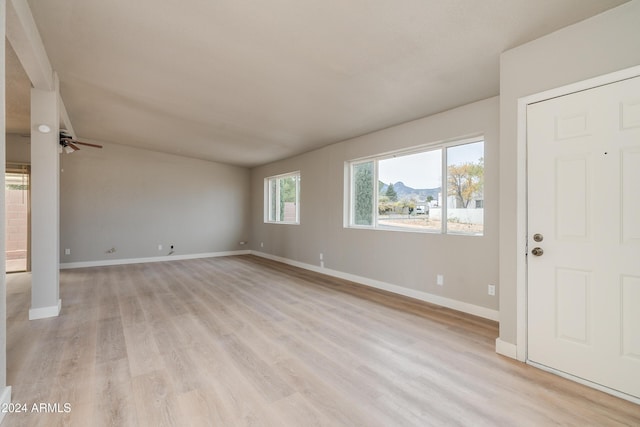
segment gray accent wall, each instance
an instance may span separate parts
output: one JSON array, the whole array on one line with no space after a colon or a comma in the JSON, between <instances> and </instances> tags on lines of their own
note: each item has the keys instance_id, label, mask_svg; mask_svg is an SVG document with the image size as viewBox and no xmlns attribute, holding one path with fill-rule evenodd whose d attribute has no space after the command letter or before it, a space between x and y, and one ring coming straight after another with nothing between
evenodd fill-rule
<instances>
[{"instance_id":1,"label":"gray accent wall","mask_svg":"<svg viewBox=\"0 0 640 427\"><path fill-rule=\"evenodd\" d=\"M6 162L10 163L25 164L31 164L30 142L30 138L15 134L6 134Z\"/></svg>"},{"instance_id":2,"label":"gray accent wall","mask_svg":"<svg viewBox=\"0 0 640 427\"><path fill-rule=\"evenodd\" d=\"M500 121L500 281L501 285L500 304L500 339L516 345L517 325L516 264L519 252L517 245L517 216L516 212L517 178L517 159L526 154L517 150L517 104L519 98L559 87L634 66L640 64L640 1L635 0L506 52L501 56Z\"/></svg>"},{"instance_id":3,"label":"gray accent wall","mask_svg":"<svg viewBox=\"0 0 640 427\"><path fill-rule=\"evenodd\" d=\"M175 245L175 255L209 253L247 249L238 243L249 239L249 170L245 168L133 148L115 144L105 144L103 149L84 147L78 152L61 155L60 193L61 263L143 258L169 255L170 245ZM65 248L71 249L71 255L65 255ZM106 253L111 248L117 249L114 253Z\"/></svg>"},{"instance_id":4,"label":"gray accent wall","mask_svg":"<svg viewBox=\"0 0 640 427\"><path fill-rule=\"evenodd\" d=\"M251 249L319 267L322 252L326 268L495 310L498 310L498 296L488 296L487 284L498 284L498 187L498 129L499 99L495 97L452 110L331 145L305 154L252 169L251 174ZM345 161L431 143L458 139L474 135L485 135L485 236L469 236L344 228L345 184ZM264 224L264 177L301 170L300 225ZM436 286L436 274L444 274L444 286Z\"/></svg>"}]
</instances>

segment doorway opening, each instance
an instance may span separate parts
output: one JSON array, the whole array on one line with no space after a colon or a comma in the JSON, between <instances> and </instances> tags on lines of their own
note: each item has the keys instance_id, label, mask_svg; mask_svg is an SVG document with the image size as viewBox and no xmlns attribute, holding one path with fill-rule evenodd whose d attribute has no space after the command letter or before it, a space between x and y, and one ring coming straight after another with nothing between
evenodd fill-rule
<instances>
[{"instance_id":1,"label":"doorway opening","mask_svg":"<svg viewBox=\"0 0 640 427\"><path fill-rule=\"evenodd\" d=\"M30 167L26 165L7 164L5 175L5 195L6 231L5 235L6 265L6 272L10 273L30 271Z\"/></svg>"}]
</instances>

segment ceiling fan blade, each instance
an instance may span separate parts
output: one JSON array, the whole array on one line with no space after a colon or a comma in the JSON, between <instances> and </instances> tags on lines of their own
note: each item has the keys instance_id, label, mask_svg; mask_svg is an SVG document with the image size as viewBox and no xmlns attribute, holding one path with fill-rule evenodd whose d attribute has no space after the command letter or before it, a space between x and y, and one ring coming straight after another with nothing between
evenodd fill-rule
<instances>
[{"instance_id":1,"label":"ceiling fan blade","mask_svg":"<svg viewBox=\"0 0 640 427\"><path fill-rule=\"evenodd\" d=\"M103 148L103 146L101 145L79 141L74 139L71 135L61 132L60 135L60 141L66 143L71 143L88 146L96 148Z\"/></svg>"},{"instance_id":2,"label":"ceiling fan blade","mask_svg":"<svg viewBox=\"0 0 640 427\"><path fill-rule=\"evenodd\" d=\"M70 142L67 142L67 145L73 149L75 151L77 151L81 149L76 145Z\"/></svg>"},{"instance_id":3,"label":"ceiling fan blade","mask_svg":"<svg viewBox=\"0 0 640 427\"><path fill-rule=\"evenodd\" d=\"M101 145L89 143L79 141L75 140L71 140L73 141L73 143L87 146L97 148L103 148L103 146Z\"/></svg>"}]
</instances>

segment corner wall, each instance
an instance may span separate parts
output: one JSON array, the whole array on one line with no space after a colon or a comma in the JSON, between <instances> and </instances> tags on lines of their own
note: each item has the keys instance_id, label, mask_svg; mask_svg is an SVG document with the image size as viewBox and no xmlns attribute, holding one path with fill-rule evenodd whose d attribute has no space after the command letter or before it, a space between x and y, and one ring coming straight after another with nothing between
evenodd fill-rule
<instances>
[{"instance_id":1,"label":"corner wall","mask_svg":"<svg viewBox=\"0 0 640 427\"><path fill-rule=\"evenodd\" d=\"M0 406L11 403L11 387L6 384L7 379L6 360L7 353L6 348L7 339L6 324L6 273L4 268L0 276ZM0 169L2 173L0 179L3 189L5 186L5 148L6 144L5 137L6 122L5 97L5 84L6 80L5 63L5 45L4 41L0 45ZM5 205L5 195L3 190L0 195L0 206L4 206L0 212L0 235L3 239L0 243L0 263L4 266L6 262L5 244L4 237L6 232L5 228L6 216L4 207ZM0 0L0 34L4 40L6 32L6 4L5 0ZM0 421L1 423L5 415L4 411L0 411Z\"/></svg>"},{"instance_id":2,"label":"corner wall","mask_svg":"<svg viewBox=\"0 0 640 427\"><path fill-rule=\"evenodd\" d=\"M487 284L498 284L498 98L494 97L439 114L410 122L339 143L288 159L251 169L251 250L319 267L322 252L326 270L348 274L400 287L412 295L415 291L464 303L494 311L498 309L498 297L487 296ZM483 134L485 138L485 236L467 236L343 228L344 184L345 161L415 146L473 135ZM301 170L300 211L300 225L265 224L263 220L264 177ZM436 286L436 273L445 275L445 286Z\"/></svg>"},{"instance_id":3,"label":"corner wall","mask_svg":"<svg viewBox=\"0 0 640 427\"><path fill-rule=\"evenodd\" d=\"M640 64L640 0L635 0L506 52L501 56L500 119L500 279L501 286L500 305L500 339L506 343L517 345L517 304L516 283L518 279L516 266L523 251L517 245L518 234L523 224L518 224L517 205L519 185L517 163L527 154L517 150L517 103L519 98L612 72Z\"/></svg>"},{"instance_id":4,"label":"corner wall","mask_svg":"<svg viewBox=\"0 0 640 427\"><path fill-rule=\"evenodd\" d=\"M81 151L70 154L61 154L60 161L62 171L60 176L61 236L60 260L62 264L123 260L167 256L174 244L174 256L232 251L246 249L238 243L249 239L249 169L106 143L102 150L83 146ZM71 255L65 255L65 248L70 249ZM116 248L114 253L106 253L110 248Z\"/></svg>"}]
</instances>

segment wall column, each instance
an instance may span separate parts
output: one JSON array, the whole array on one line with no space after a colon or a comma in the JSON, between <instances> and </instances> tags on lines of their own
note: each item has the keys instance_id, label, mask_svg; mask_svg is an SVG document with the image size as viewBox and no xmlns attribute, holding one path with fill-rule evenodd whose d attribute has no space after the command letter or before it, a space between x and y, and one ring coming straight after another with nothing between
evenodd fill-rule
<instances>
[{"instance_id":1,"label":"wall column","mask_svg":"<svg viewBox=\"0 0 640 427\"><path fill-rule=\"evenodd\" d=\"M6 340L7 336L6 329L6 268L5 237L6 233L5 226L5 194L4 190L5 182L6 120L5 103L5 84L6 80L5 63L5 48L6 20L6 0L0 0L0 36L3 41L0 45L0 169L1 173L0 180L3 189L0 193L0 225L0 263L3 267L0 273L0 405L11 403L11 387L6 385ZM5 413L0 410L0 423L4 417Z\"/></svg>"},{"instance_id":2,"label":"wall column","mask_svg":"<svg viewBox=\"0 0 640 427\"><path fill-rule=\"evenodd\" d=\"M54 91L31 88L31 256L32 278L32 302L29 314L29 320L58 316L61 308L61 300L59 296L59 148L59 125L60 109L58 100L59 84L56 77ZM39 125L46 125L51 129L47 134L38 130Z\"/></svg>"}]
</instances>

